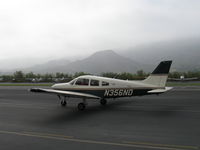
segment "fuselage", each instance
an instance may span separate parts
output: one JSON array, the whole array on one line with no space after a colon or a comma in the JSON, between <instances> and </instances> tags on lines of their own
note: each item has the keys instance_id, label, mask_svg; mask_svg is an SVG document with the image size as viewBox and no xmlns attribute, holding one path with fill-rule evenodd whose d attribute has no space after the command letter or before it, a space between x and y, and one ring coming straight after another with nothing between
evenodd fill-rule
<instances>
[{"instance_id":1,"label":"fuselage","mask_svg":"<svg viewBox=\"0 0 200 150\"><path fill-rule=\"evenodd\" d=\"M56 90L70 91L77 92L85 93L90 94L103 98L108 98L125 97L136 96L147 95L150 90L161 88L154 85L150 84L146 84L141 81L133 81L114 79L102 77L97 76L85 75L86 76L81 76L67 83L62 83L53 85L52 88Z\"/></svg>"}]
</instances>

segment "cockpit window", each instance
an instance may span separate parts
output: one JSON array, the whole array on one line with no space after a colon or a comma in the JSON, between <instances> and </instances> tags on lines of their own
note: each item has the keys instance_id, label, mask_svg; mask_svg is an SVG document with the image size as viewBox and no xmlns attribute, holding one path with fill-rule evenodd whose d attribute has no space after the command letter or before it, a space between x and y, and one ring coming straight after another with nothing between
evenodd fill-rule
<instances>
[{"instance_id":1,"label":"cockpit window","mask_svg":"<svg viewBox=\"0 0 200 150\"><path fill-rule=\"evenodd\" d=\"M74 85L75 81L76 80L73 80L69 82L71 83L69 84Z\"/></svg>"},{"instance_id":2,"label":"cockpit window","mask_svg":"<svg viewBox=\"0 0 200 150\"><path fill-rule=\"evenodd\" d=\"M102 86L109 86L109 83L104 81L102 81Z\"/></svg>"},{"instance_id":3,"label":"cockpit window","mask_svg":"<svg viewBox=\"0 0 200 150\"><path fill-rule=\"evenodd\" d=\"M82 85L86 86L89 85L89 79L80 78L78 79L77 80L75 84L76 85Z\"/></svg>"},{"instance_id":4,"label":"cockpit window","mask_svg":"<svg viewBox=\"0 0 200 150\"><path fill-rule=\"evenodd\" d=\"M90 86L99 86L99 81L97 80L91 80L90 82Z\"/></svg>"}]
</instances>

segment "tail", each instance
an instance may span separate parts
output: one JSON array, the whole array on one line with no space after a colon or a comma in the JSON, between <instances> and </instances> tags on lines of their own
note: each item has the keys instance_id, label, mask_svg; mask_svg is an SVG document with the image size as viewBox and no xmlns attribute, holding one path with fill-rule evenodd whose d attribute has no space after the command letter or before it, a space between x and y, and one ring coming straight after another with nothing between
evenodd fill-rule
<instances>
[{"instance_id":1,"label":"tail","mask_svg":"<svg viewBox=\"0 0 200 150\"><path fill-rule=\"evenodd\" d=\"M153 85L163 88L165 87L169 72L172 62L171 60L167 61L164 61L160 62L160 63L150 75L151 76L148 76L145 80L141 81L144 83Z\"/></svg>"}]
</instances>

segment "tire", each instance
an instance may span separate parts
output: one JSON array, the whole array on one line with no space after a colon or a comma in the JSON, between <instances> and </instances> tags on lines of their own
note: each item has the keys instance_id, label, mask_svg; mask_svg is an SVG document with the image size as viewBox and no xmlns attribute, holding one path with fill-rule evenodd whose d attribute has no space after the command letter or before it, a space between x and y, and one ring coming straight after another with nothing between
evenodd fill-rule
<instances>
[{"instance_id":1,"label":"tire","mask_svg":"<svg viewBox=\"0 0 200 150\"><path fill-rule=\"evenodd\" d=\"M62 107L66 106L67 102L63 100L61 102L61 106L64 106Z\"/></svg>"},{"instance_id":2,"label":"tire","mask_svg":"<svg viewBox=\"0 0 200 150\"><path fill-rule=\"evenodd\" d=\"M79 103L78 105L78 109L79 111L83 111L85 108L86 107L84 103Z\"/></svg>"},{"instance_id":3,"label":"tire","mask_svg":"<svg viewBox=\"0 0 200 150\"><path fill-rule=\"evenodd\" d=\"M105 99L101 99L100 102L101 105L105 106L107 104L107 100Z\"/></svg>"}]
</instances>

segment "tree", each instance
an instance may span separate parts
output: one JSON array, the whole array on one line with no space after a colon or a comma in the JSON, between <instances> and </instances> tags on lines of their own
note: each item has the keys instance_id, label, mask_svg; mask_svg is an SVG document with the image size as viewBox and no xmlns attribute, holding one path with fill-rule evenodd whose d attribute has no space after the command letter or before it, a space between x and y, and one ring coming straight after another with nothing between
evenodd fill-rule
<instances>
[{"instance_id":1,"label":"tree","mask_svg":"<svg viewBox=\"0 0 200 150\"><path fill-rule=\"evenodd\" d=\"M46 73L45 75L44 73L43 80L45 82L52 82L53 78L53 75L48 73Z\"/></svg>"},{"instance_id":2,"label":"tree","mask_svg":"<svg viewBox=\"0 0 200 150\"><path fill-rule=\"evenodd\" d=\"M179 77L183 74L179 72L173 72L169 74L169 77L172 78L181 78Z\"/></svg>"},{"instance_id":3,"label":"tree","mask_svg":"<svg viewBox=\"0 0 200 150\"><path fill-rule=\"evenodd\" d=\"M13 76L14 77L14 81L17 82L24 82L25 80L25 76L23 72L21 71L16 71Z\"/></svg>"},{"instance_id":4,"label":"tree","mask_svg":"<svg viewBox=\"0 0 200 150\"><path fill-rule=\"evenodd\" d=\"M24 77L29 78L36 78L37 76L32 72L30 72L24 75L26 76Z\"/></svg>"},{"instance_id":5,"label":"tree","mask_svg":"<svg viewBox=\"0 0 200 150\"><path fill-rule=\"evenodd\" d=\"M89 75L89 73L81 72L76 72L73 77L75 78L83 75Z\"/></svg>"},{"instance_id":6,"label":"tree","mask_svg":"<svg viewBox=\"0 0 200 150\"><path fill-rule=\"evenodd\" d=\"M144 71L142 70L138 70L137 73L138 77L144 77L145 75Z\"/></svg>"},{"instance_id":7,"label":"tree","mask_svg":"<svg viewBox=\"0 0 200 150\"><path fill-rule=\"evenodd\" d=\"M130 73L124 72L119 74L119 79L128 80L133 80L133 75Z\"/></svg>"},{"instance_id":8,"label":"tree","mask_svg":"<svg viewBox=\"0 0 200 150\"><path fill-rule=\"evenodd\" d=\"M11 82L13 78L13 76L11 75L4 75L2 76L1 77L3 82Z\"/></svg>"},{"instance_id":9,"label":"tree","mask_svg":"<svg viewBox=\"0 0 200 150\"><path fill-rule=\"evenodd\" d=\"M101 76L106 77L112 78L116 78L119 74L111 72L105 72L107 73L102 73Z\"/></svg>"}]
</instances>

